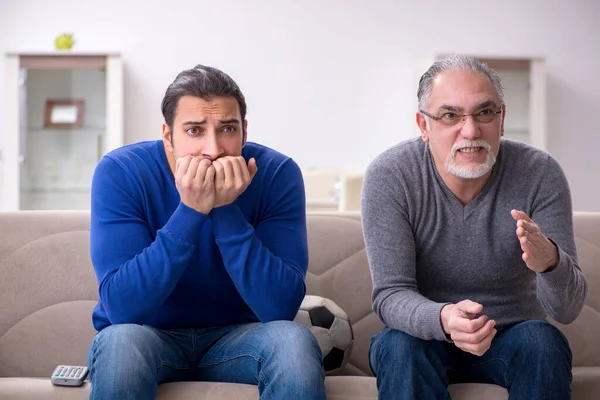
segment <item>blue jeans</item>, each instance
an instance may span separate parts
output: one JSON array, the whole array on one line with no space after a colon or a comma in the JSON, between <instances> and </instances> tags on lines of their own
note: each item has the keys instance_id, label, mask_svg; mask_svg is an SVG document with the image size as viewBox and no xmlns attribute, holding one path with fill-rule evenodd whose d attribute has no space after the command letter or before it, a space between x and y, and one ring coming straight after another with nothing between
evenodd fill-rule
<instances>
[{"instance_id":1,"label":"blue jeans","mask_svg":"<svg viewBox=\"0 0 600 400\"><path fill-rule=\"evenodd\" d=\"M275 321L263 324L258 323L221 327L194 329L163 330L144 325L126 324L109 326L98 333L90 346L88 363L92 382L90 399L142 400L155 398L160 383L179 381L212 381L257 384L261 399L325 399L324 372L321 351L316 340L309 330L300 324L288 321Z\"/></svg>"},{"instance_id":2,"label":"blue jeans","mask_svg":"<svg viewBox=\"0 0 600 400\"><path fill-rule=\"evenodd\" d=\"M487 352L480 357L464 352L451 343L432 340L427 341L413 337L397 330L386 328L372 338L369 355L371 367L376 376L380 400L397 399L451 399L447 390L448 384L471 382L495 384L507 388L510 400L550 400L555 399L564 400L571 399L572 363L572 354L566 338L558 329L545 321L528 321L517 324L498 332Z\"/></svg>"}]
</instances>

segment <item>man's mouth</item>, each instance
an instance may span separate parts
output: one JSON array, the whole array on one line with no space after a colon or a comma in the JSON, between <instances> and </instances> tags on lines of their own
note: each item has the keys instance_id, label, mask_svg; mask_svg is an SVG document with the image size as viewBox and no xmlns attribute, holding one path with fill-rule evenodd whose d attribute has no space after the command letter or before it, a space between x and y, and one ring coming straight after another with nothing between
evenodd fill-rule
<instances>
[{"instance_id":1,"label":"man's mouth","mask_svg":"<svg viewBox=\"0 0 600 400\"><path fill-rule=\"evenodd\" d=\"M460 152L467 153L471 153L479 151L483 149L482 147L466 147L458 150Z\"/></svg>"}]
</instances>

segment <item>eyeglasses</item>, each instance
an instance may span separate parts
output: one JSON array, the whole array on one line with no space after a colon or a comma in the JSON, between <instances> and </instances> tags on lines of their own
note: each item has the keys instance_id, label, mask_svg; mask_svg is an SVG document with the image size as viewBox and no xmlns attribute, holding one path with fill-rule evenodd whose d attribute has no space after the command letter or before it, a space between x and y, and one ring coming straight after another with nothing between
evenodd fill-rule
<instances>
[{"instance_id":1,"label":"eyeglasses","mask_svg":"<svg viewBox=\"0 0 600 400\"><path fill-rule=\"evenodd\" d=\"M431 119L439 122L445 126L454 126L460 122L464 123L466 121L466 117L471 116L476 123L488 123L492 122L495 118L497 114L501 114L502 110L494 111L491 109L484 109L472 114L459 114L452 112L447 112L439 116L434 116L422 110L419 110L420 112Z\"/></svg>"}]
</instances>

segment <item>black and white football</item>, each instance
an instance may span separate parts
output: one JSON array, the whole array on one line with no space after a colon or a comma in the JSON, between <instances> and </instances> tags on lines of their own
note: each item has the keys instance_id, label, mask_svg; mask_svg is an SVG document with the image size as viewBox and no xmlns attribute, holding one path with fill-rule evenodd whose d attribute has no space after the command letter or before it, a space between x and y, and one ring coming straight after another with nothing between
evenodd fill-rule
<instances>
[{"instance_id":1,"label":"black and white football","mask_svg":"<svg viewBox=\"0 0 600 400\"><path fill-rule=\"evenodd\" d=\"M354 338L351 324L347 315L336 303L329 299L318 296L310 295L306 295L294 320L308 328L316 338L323 353L323 359L326 375L335 375L340 373L347 362L352 349Z\"/></svg>"}]
</instances>

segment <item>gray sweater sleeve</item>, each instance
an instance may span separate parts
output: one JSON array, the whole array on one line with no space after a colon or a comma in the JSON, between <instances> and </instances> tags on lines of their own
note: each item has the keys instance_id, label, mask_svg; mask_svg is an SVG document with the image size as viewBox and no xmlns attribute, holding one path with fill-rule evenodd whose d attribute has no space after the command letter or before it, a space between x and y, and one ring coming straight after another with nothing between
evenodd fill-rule
<instances>
[{"instance_id":1,"label":"gray sweater sleeve","mask_svg":"<svg viewBox=\"0 0 600 400\"><path fill-rule=\"evenodd\" d=\"M419 293L416 278L416 260L415 241L409 218L406 188L397 176L398 171L392 171L383 163L375 162L369 166L364 177L361 211L364 235L373 283L372 301L373 309L386 326L405 332L413 336L427 340L433 339L445 340L445 335L441 326L440 315L441 309L446 303L438 303L430 300Z\"/></svg>"},{"instance_id":2,"label":"gray sweater sleeve","mask_svg":"<svg viewBox=\"0 0 600 400\"><path fill-rule=\"evenodd\" d=\"M557 162L553 158L548 157L547 169L535 199L530 217L537 224L544 235L554 242L558 249L559 263L551 272L537 273L537 297L543 307L550 317L560 323L567 324L576 319L583 307L587 292L587 283L578 264L576 249L573 232L573 217L570 191L566 177Z\"/></svg>"}]
</instances>

